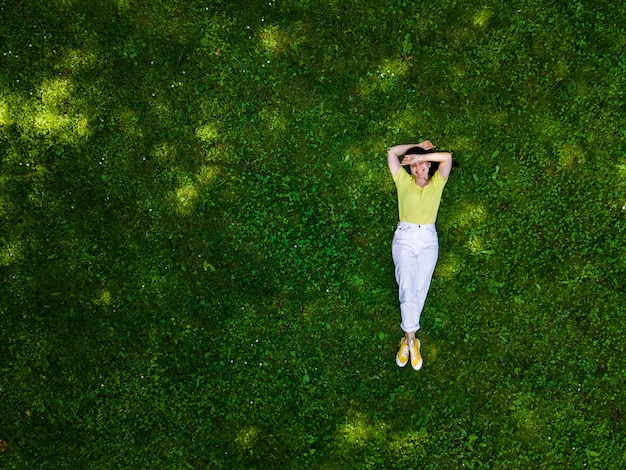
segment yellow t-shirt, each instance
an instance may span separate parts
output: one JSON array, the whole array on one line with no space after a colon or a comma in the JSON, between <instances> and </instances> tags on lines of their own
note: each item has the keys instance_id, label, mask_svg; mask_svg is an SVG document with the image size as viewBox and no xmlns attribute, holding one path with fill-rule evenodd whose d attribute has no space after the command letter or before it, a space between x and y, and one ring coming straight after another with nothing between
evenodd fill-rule
<instances>
[{"instance_id":1,"label":"yellow t-shirt","mask_svg":"<svg viewBox=\"0 0 626 470\"><path fill-rule=\"evenodd\" d=\"M434 224L436 220L443 190L446 182L437 170L431 178L429 184L421 188L415 184L414 177L401 168L397 172L395 177L393 178L396 185L398 198L399 220L402 222L407 222L419 225Z\"/></svg>"}]
</instances>

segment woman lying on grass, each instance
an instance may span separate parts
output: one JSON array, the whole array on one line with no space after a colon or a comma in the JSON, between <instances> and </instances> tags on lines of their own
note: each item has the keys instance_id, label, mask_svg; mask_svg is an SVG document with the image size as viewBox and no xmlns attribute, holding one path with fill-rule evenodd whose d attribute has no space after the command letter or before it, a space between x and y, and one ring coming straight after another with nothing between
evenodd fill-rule
<instances>
[{"instance_id":1,"label":"woman lying on grass","mask_svg":"<svg viewBox=\"0 0 626 470\"><path fill-rule=\"evenodd\" d=\"M390 148L388 152L388 166L397 189L399 216L399 222L395 231L392 246L392 254L395 267L395 275L399 288L399 297L402 322L400 326L405 333L396 357L397 366L404 367L410 358L413 369L419 370L422 365L419 340L415 338L415 332L420 329L420 318L438 256L438 239L435 223L442 193L452 167L452 154L444 152L431 152L434 147L429 140L418 144L398 145ZM410 166L410 175L401 168L406 165Z\"/></svg>"}]
</instances>

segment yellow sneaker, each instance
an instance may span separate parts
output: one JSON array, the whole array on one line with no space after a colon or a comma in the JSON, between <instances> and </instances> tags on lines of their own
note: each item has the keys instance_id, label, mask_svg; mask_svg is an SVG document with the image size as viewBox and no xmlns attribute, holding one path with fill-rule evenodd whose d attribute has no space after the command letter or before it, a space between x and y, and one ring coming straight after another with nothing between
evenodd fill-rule
<instances>
[{"instance_id":1,"label":"yellow sneaker","mask_svg":"<svg viewBox=\"0 0 626 470\"><path fill-rule=\"evenodd\" d=\"M410 352L411 364L414 370L419 370L422 366L423 361L420 352L420 342L416 337L415 341L411 341L408 347Z\"/></svg>"},{"instance_id":2,"label":"yellow sneaker","mask_svg":"<svg viewBox=\"0 0 626 470\"><path fill-rule=\"evenodd\" d=\"M409 359L409 347L406 342L404 337L402 337L399 350L396 356L396 362L399 367L405 367Z\"/></svg>"}]
</instances>

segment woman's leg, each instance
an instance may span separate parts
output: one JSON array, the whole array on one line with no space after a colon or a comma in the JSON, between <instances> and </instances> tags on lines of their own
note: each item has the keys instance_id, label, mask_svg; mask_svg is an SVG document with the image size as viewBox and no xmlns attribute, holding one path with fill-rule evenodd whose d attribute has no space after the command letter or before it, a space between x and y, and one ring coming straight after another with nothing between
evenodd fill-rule
<instances>
[{"instance_id":1,"label":"woman's leg","mask_svg":"<svg viewBox=\"0 0 626 470\"><path fill-rule=\"evenodd\" d=\"M418 324L429 290L432 278L438 258L438 242L436 232L434 237L429 233L421 241L416 263L418 267L417 271L415 287L416 291L418 314Z\"/></svg>"},{"instance_id":2,"label":"woman's leg","mask_svg":"<svg viewBox=\"0 0 626 470\"><path fill-rule=\"evenodd\" d=\"M438 240L436 231L434 227L430 228L421 227L404 231L396 231L392 248L396 278L399 288L399 296L402 320L401 327L405 334L404 340L396 357L397 364L402 367L407 363L410 350L410 356L412 367L417 370L421 368L422 364L419 341L415 337L415 333L420 327L419 322L437 260L438 256Z\"/></svg>"},{"instance_id":3,"label":"woman's leg","mask_svg":"<svg viewBox=\"0 0 626 470\"><path fill-rule=\"evenodd\" d=\"M397 231L393 241L392 250L393 259L395 267L395 276L398 286L398 296L400 304L401 316L402 321L400 327L406 333L413 333L419 329L419 298L417 290L418 278L418 270L416 246L417 244L416 229L411 232L407 231Z\"/></svg>"}]
</instances>

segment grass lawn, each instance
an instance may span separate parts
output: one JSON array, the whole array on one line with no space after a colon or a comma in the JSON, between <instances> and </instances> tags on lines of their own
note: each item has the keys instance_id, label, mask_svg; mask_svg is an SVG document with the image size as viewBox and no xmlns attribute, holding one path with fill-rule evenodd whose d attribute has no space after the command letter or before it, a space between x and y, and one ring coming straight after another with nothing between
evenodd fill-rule
<instances>
[{"instance_id":1,"label":"grass lawn","mask_svg":"<svg viewBox=\"0 0 626 470\"><path fill-rule=\"evenodd\" d=\"M92 468L97 469L311 468L330 469L626 468L626 190L626 7L623 2L497 1L187 0L0 0L0 467L10 469ZM397 218L396 191L385 164L388 146L428 139L460 163L448 180L438 219L440 256L422 319L423 370L399 369L393 359L402 333L390 245Z\"/></svg>"}]
</instances>

